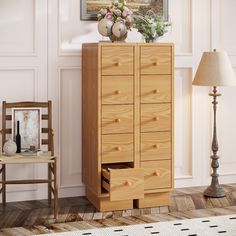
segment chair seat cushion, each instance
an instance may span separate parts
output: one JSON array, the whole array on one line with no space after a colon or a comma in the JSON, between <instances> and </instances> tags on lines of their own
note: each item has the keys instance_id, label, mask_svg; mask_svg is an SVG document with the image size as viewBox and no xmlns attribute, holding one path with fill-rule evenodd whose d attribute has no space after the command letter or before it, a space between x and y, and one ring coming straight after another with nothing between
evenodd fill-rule
<instances>
[{"instance_id":1,"label":"chair seat cushion","mask_svg":"<svg viewBox=\"0 0 236 236\"><path fill-rule=\"evenodd\" d=\"M56 157L55 156L51 156L51 154L50 152L46 152L38 156L24 156L20 154L17 154L13 156L6 156L4 155L0 156L0 164L22 164L33 163L31 164L38 163L53 163Z\"/></svg>"}]
</instances>

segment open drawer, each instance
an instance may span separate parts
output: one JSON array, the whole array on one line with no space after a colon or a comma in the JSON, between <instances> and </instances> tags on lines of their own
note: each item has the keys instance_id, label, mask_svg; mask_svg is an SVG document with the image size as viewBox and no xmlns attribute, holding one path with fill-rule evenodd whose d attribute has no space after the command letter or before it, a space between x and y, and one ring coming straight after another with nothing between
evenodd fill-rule
<instances>
[{"instance_id":1,"label":"open drawer","mask_svg":"<svg viewBox=\"0 0 236 236\"><path fill-rule=\"evenodd\" d=\"M137 168L114 169L112 168L103 168L102 171L102 187L107 190L110 194L110 200L112 201L116 201L132 199L137 199L144 198L144 173L143 169Z\"/></svg>"}]
</instances>

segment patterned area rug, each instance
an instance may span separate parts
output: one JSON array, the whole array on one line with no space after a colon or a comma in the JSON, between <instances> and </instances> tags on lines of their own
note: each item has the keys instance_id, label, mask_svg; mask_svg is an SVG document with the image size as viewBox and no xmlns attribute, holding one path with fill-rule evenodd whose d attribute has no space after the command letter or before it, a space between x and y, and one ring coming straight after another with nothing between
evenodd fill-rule
<instances>
[{"instance_id":1,"label":"patterned area rug","mask_svg":"<svg viewBox=\"0 0 236 236\"><path fill-rule=\"evenodd\" d=\"M49 235L58 236L86 236L84 235L93 236L144 236L148 235L169 236L215 236L219 235L230 236L236 236L236 214L232 215L221 216L201 218L183 220L164 222L145 224L141 224L128 226L114 227L99 229L84 230L69 232L58 233L48 234L43 234L46 236L51 236Z\"/></svg>"}]
</instances>

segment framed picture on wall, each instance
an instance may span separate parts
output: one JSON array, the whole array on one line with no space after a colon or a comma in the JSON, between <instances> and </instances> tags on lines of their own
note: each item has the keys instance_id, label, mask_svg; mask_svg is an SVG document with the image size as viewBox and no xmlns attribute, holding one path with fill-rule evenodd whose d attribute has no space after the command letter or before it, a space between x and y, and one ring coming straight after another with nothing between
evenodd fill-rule
<instances>
[{"instance_id":1,"label":"framed picture on wall","mask_svg":"<svg viewBox=\"0 0 236 236\"><path fill-rule=\"evenodd\" d=\"M30 146L34 146L37 150L41 148L41 108L13 108L12 111L12 139L14 140L16 135L17 129L17 121L21 122L20 123L21 147L22 151L30 148Z\"/></svg>"},{"instance_id":2,"label":"framed picture on wall","mask_svg":"<svg viewBox=\"0 0 236 236\"><path fill-rule=\"evenodd\" d=\"M139 12L141 13L151 9L154 11L163 15L164 19L168 20L168 0L127 0L127 6L135 12ZM81 3L80 10L81 8L80 16L81 20L97 20L97 14L101 8L105 8L111 4L111 0L81 0L80 3Z\"/></svg>"}]
</instances>

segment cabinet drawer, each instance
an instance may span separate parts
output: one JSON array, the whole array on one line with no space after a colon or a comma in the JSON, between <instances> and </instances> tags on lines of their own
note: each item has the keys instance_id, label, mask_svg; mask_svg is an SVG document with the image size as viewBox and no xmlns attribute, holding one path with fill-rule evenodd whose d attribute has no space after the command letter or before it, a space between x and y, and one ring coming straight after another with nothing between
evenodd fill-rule
<instances>
[{"instance_id":1,"label":"cabinet drawer","mask_svg":"<svg viewBox=\"0 0 236 236\"><path fill-rule=\"evenodd\" d=\"M141 136L141 161L157 160L166 159L171 159L171 133L169 132L151 132L149 133L142 133Z\"/></svg>"},{"instance_id":2,"label":"cabinet drawer","mask_svg":"<svg viewBox=\"0 0 236 236\"><path fill-rule=\"evenodd\" d=\"M132 46L104 46L103 45L101 54L102 56L102 75L133 75L134 73L134 67L133 69L134 63L134 47Z\"/></svg>"},{"instance_id":3,"label":"cabinet drawer","mask_svg":"<svg viewBox=\"0 0 236 236\"><path fill-rule=\"evenodd\" d=\"M171 62L172 58L172 48L169 46L162 46L156 47L146 46L142 46L141 49L141 74L171 74L172 72L172 66Z\"/></svg>"},{"instance_id":4,"label":"cabinet drawer","mask_svg":"<svg viewBox=\"0 0 236 236\"><path fill-rule=\"evenodd\" d=\"M133 87L133 76L103 76L102 79L102 104L131 104L134 102L133 93L134 88Z\"/></svg>"},{"instance_id":5,"label":"cabinet drawer","mask_svg":"<svg viewBox=\"0 0 236 236\"><path fill-rule=\"evenodd\" d=\"M154 103L171 102L171 89L172 91L171 82L171 75L144 75L142 76L141 77L141 103Z\"/></svg>"},{"instance_id":6,"label":"cabinet drawer","mask_svg":"<svg viewBox=\"0 0 236 236\"><path fill-rule=\"evenodd\" d=\"M102 134L123 133L132 133L133 131L133 105L103 105L102 108Z\"/></svg>"},{"instance_id":7,"label":"cabinet drawer","mask_svg":"<svg viewBox=\"0 0 236 236\"><path fill-rule=\"evenodd\" d=\"M145 181L144 185L144 189L156 189L167 188L171 188L172 185L171 176L172 171L171 160L162 160L158 161L153 161L141 162L141 166L144 170L144 181Z\"/></svg>"},{"instance_id":8,"label":"cabinet drawer","mask_svg":"<svg viewBox=\"0 0 236 236\"><path fill-rule=\"evenodd\" d=\"M108 169L110 170L104 169L102 170L102 174L103 178L102 183L102 187L106 189L110 194L110 200L113 201L144 198L144 173L143 169L139 168L141 169L127 168L129 169Z\"/></svg>"},{"instance_id":9,"label":"cabinet drawer","mask_svg":"<svg viewBox=\"0 0 236 236\"><path fill-rule=\"evenodd\" d=\"M171 131L171 104L141 104L141 132L145 132L164 131Z\"/></svg>"},{"instance_id":10,"label":"cabinet drawer","mask_svg":"<svg viewBox=\"0 0 236 236\"><path fill-rule=\"evenodd\" d=\"M134 151L133 134L114 134L110 135L103 135L102 138L102 163L104 164L106 163L133 162L134 156Z\"/></svg>"}]
</instances>

